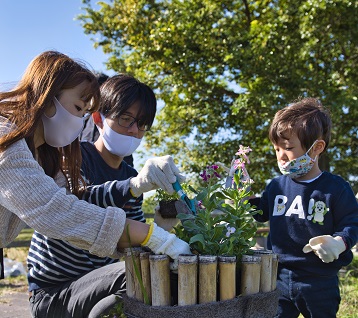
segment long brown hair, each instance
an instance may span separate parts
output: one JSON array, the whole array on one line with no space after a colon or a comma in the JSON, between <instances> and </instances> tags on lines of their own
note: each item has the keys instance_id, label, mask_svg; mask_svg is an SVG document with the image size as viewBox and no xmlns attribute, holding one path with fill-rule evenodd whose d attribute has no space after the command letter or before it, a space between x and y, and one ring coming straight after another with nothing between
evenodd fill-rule
<instances>
[{"instance_id":1,"label":"long brown hair","mask_svg":"<svg viewBox=\"0 0 358 318\"><path fill-rule=\"evenodd\" d=\"M6 135L0 137L0 151L4 151L8 147L19 140L24 138L35 157L34 133L40 122L46 108L52 104L54 97L58 95L61 90L73 88L87 80L89 84L83 93L85 103L91 101L91 108L89 112L97 111L98 107L100 95L98 82L94 74L82 62L73 60L66 55L55 51L46 51L37 56L31 61L22 78L13 90L6 92L0 92L0 115L9 119L9 121L16 125L16 128ZM37 149L38 160L47 175L54 177L61 170L65 173L73 194L80 195L80 189L84 184L80 174L81 159L81 155L78 138L71 144L62 148L57 148L44 144Z\"/></svg>"}]
</instances>

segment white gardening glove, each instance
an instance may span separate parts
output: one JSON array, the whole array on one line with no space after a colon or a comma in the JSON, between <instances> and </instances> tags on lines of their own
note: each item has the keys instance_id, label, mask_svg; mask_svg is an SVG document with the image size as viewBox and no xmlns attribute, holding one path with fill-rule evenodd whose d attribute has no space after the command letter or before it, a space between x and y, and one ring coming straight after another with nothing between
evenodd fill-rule
<instances>
[{"instance_id":1,"label":"white gardening glove","mask_svg":"<svg viewBox=\"0 0 358 318\"><path fill-rule=\"evenodd\" d=\"M176 166L172 157L168 155L162 157L152 158L146 161L144 166L137 176L130 179L129 184L131 191L134 196L139 197L142 193L161 188L169 194L174 194L174 189L172 185L178 178L180 182L185 181L185 176L181 175L179 170Z\"/></svg>"},{"instance_id":2,"label":"white gardening glove","mask_svg":"<svg viewBox=\"0 0 358 318\"><path fill-rule=\"evenodd\" d=\"M225 185L226 188L231 188L232 186L233 181L233 177L236 171L236 170L240 169L242 170L241 179L239 179L243 182L251 180L250 179L250 177L245 166L244 168L239 167L241 168L236 167L235 161L236 161L235 157L234 157L231 162L231 164L230 168L226 167L223 163L219 162L215 163L219 166L226 172L228 173L228 174Z\"/></svg>"},{"instance_id":3,"label":"white gardening glove","mask_svg":"<svg viewBox=\"0 0 358 318\"><path fill-rule=\"evenodd\" d=\"M232 186L233 181L233 177L235 173L236 169L234 167L235 157L234 157L231 163L231 167L229 168L226 166L221 162L216 162L216 165L220 166L228 175L226 179L225 186L227 188L231 188Z\"/></svg>"},{"instance_id":4,"label":"white gardening glove","mask_svg":"<svg viewBox=\"0 0 358 318\"><path fill-rule=\"evenodd\" d=\"M180 254L192 254L190 250L189 244L180 239L174 234L168 232L158 226L154 223L153 231L148 241L142 244L142 245L146 246L152 250L156 254L165 254L169 256L174 260L178 259Z\"/></svg>"},{"instance_id":5,"label":"white gardening glove","mask_svg":"<svg viewBox=\"0 0 358 318\"><path fill-rule=\"evenodd\" d=\"M344 241L343 241L342 237L338 236L334 237L329 235L324 235L320 236L314 237L309 240L309 243L304 246L303 251L304 253L308 253L313 251L324 263L329 263L337 259L338 259L339 255L346 250L346 246Z\"/></svg>"}]
</instances>

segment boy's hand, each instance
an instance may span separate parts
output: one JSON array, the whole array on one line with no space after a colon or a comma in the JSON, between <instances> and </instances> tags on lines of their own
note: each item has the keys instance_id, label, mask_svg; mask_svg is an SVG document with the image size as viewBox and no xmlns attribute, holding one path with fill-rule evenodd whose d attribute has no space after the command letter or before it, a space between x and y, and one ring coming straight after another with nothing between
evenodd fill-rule
<instances>
[{"instance_id":1,"label":"boy's hand","mask_svg":"<svg viewBox=\"0 0 358 318\"><path fill-rule=\"evenodd\" d=\"M346 246L344 241L343 241L342 237L338 236L334 237L329 235L324 235L320 236L314 237L309 240L309 243L304 246L303 251L304 253L308 253L313 251L324 263L329 263L337 259L338 259L339 255L346 250Z\"/></svg>"},{"instance_id":2,"label":"boy's hand","mask_svg":"<svg viewBox=\"0 0 358 318\"><path fill-rule=\"evenodd\" d=\"M229 177L233 177L235 173L236 169L234 165L235 161L235 158L234 158L231 163L230 169L221 162L216 162L216 165L220 166L228 175Z\"/></svg>"}]
</instances>

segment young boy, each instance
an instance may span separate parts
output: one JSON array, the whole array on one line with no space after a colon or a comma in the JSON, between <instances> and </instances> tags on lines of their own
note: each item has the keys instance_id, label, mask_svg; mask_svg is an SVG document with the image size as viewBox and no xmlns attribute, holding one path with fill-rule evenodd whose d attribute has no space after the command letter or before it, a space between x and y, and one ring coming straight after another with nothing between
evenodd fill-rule
<instances>
[{"instance_id":1,"label":"young boy","mask_svg":"<svg viewBox=\"0 0 358 318\"><path fill-rule=\"evenodd\" d=\"M336 317L340 301L340 294L337 274L341 267L349 264L353 257L351 250L358 240L358 205L351 187L339 176L320 170L318 162L320 155L328 148L331 131L331 120L329 114L316 98L304 98L277 112L270 127L269 137L275 149L279 169L283 175L272 180L266 188L260 199L253 199L252 203L263 211L263 215L254 215L255 219L260 222L270 221L270 231L267 247L279 256L279 264L277 288L282 292L279 302L277 317L298 317L300 313L307 317Z\"/></svg>"}]
</instances>

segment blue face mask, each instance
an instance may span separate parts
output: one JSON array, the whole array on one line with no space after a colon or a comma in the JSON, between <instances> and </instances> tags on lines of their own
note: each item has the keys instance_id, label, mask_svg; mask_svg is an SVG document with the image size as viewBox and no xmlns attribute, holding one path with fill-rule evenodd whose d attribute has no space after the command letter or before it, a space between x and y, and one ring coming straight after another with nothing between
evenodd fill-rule
<instances>
[{"instance_id":1,"label":"blue face mask","mask_svg":"<svg viewBox=\"0 0 358 318\"><path fill-rule=\"evenodd\" d=\"M282 165L278 162L278 166L280 170L280 172L284 175L286 175L293 179L301 177L307 174L312 168L316 161L317 157L317 155L313 160L308 154L317 141L315 141L305 154Z\"/></svg>"}]
</instances>

